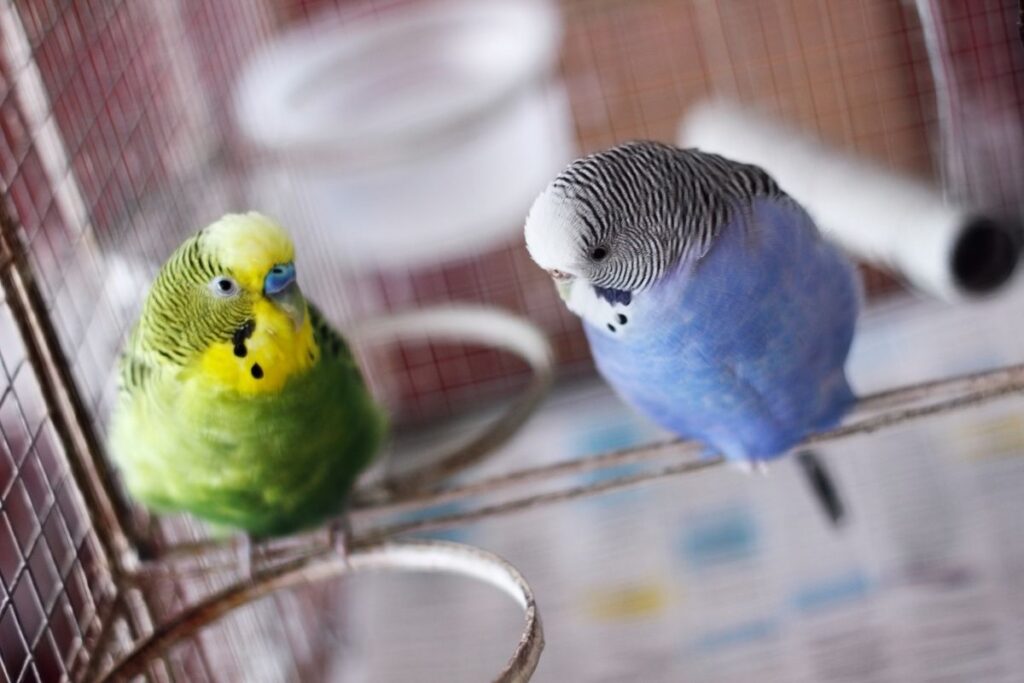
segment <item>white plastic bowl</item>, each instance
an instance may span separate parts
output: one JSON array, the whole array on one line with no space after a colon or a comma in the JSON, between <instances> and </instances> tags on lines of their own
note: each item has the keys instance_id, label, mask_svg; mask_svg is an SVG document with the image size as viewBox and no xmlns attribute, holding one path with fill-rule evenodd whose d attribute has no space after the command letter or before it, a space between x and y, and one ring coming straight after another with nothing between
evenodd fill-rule
<instances>
[{"instance_id":1,"label":"white plastic bowl","mask_svg":"<svg viewBox=\"0 0 1024 683\"><path fill-rule=\"evenodd\" d=\"M573 157L573 127L564 91L552 77L560 36L559 17L549 2L538 0L452 0L411 4L355 20L334 18L288 31L252 61L241 78L236 95L236 121L250 144L279 160L255 181L251 198L257 207L277 214L296 228L314 232L351 266L370 268L438 263L452 257L470 255L511 236L521 225L532 198Z\"/></svg>"}]
</instances>

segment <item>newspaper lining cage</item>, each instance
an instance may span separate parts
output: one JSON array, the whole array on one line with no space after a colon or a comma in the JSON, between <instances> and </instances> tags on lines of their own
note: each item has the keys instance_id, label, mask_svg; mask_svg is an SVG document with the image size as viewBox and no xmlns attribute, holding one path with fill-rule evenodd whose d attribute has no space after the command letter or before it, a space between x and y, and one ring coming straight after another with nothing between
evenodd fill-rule
<instances>
[{"instance_id":1,"label":"newspaper lining cage","mask_svg":"<svg viewBox=\"0 0 1024 683\"><path fill-rule=\"evenodd\" d=\"M458 200L429 185L409 215L374 213L396 180L357 167L325 145L365 142L382 129L357 128L349 141L317 138L333 121L312 102L306 132L325 159L309 159L289 149L269 149L238 119L237 80L254 58L294 25L332 26L341 33L390 24L433 4L413 2L57 2L30 0L0 5L0 179L4 194L0 240L0 361L2 365L0 495L0 670L8 681L82 679L99 676L120 662L156 680L236 680L252 673L255 640L275 641L276 676L295 680L326 678L328 665L308 634L323 620L313 599L301 604L272 589L300 585L396 558L417 567L452 568L497 582L527 610L527 630L505 676L530 676L543 642L533 597L520 575L490 554L433 542L390 540L712 466L690 445L663 441L585 459L561 460L439 484L446 467L403 487L366 487L353 512L356 550L347 568L332 559L317 533L264 547L265 575L233 582L234 549L181 520L154 520L129 507L103 457L101 429L112 398L114 357L154 267L184 235L230 207L256 206L288 215L309 255L312 294L338 321L381 320L362 347L373 384L406 426L395 452L445 440L424 427L441 419L460 424L471 405L491 405L472 421L491 424L454 453L456 465L475 463L516 430L545 390L551 373L543 341L524 327L520 338L498 318L458 344L381 343L399 311L456 301L496 305L530 317L552 341L561 373L579 377L588 369L585 342L519 244L518 224L533 191L570 156L634 136L676 141L680 123L709 94L747 104L900 173L940 176L947 196L999 218L1022 215L1024 58L1016 3L921 0L915 3L719 2L561 2L562 23L552 3L514 2L524 23L498 22L511 31L533 31L532 55L508 52L519 34L466 38L464 60L523 69L500 90L460 103L507 146L473 150L474 137L431 140L479 162L514 149L538 165L519 179L497 174L493 206L478 188L443 228L456 235L479 223L474 243L438 234L437 259L419 242L390 252L396 234L354 235L337 230L325 197L378 197L351 211L353 219L401 221L446 211ZM1024 391L1024 367L1013 366L870 395L844 427L812 440L821 443ZM415 173L440 173L416 137L437 133L422 123L450 113L410 109L389 124L409 135L398 149ZM950 298L964 294L942 277L894 247L880 255L850 249L901 268L913 284ZM210 629L198 627L241 601L265 595L273 605ZM571 474L602 470L613 476L586 485L550 486ZM1014 266L981 260L990 286L1001 285ZM894 292L895 283L878 271L866 271L870 294ZM346 103L347 82L308 86ZM447 169L461 181L482 173L468 162ZM385 86L401 91L400 73L379 75ZM547 142L546 155L531 154L523 140ZM398 332L425 331L416 313ZM424 465L397 462L398 477ZM502 419L492 407L511 396ZM730 153L772 154L749 146ZM746 144L733 134L719 144ZM953 233L935 251L952 248ZM491 79L470 69L462 77Z\"/></svg>"}]
</instances>

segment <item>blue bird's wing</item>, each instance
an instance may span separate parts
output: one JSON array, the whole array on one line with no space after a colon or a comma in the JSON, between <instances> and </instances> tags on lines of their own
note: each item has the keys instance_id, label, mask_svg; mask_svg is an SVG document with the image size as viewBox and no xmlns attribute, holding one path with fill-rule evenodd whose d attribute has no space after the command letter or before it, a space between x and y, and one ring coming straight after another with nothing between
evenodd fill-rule
<instances>
[{"instance_id":1,"label":"blue bird's wing","mask_svg":"<svg viewBox=\"0 0 1024 683\"><path fill-rule=\"evenodd\" d=\"M833 426L855 400L843 373L861 297L854 267L836 247L822 240L808 214L791 199L760 199L738 209L704 258L673 273L636 298L632 312L633 326L628 339L613 339L591 328L587 329L599 370L625 399L660 424L684 436L700 438L732 459L763 459L780 455L810 432Z\"/></svg>"}]
</instances>

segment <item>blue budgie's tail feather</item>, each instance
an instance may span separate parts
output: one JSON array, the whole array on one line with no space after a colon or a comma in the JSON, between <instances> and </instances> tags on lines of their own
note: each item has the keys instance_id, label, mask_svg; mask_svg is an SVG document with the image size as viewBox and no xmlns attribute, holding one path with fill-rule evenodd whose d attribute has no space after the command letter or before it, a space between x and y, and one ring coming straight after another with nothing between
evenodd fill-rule
<instances>
[{"instance_id":1,"label":"blue budgie's tail feather","mask_svg":"<svg viewBox=\"0 0 1024 683\"><path fill-rule=\"evenodd\" d=\"M810 488L812 496L817 500L829 522L835 527L840 526L845 518L845 507L834 480L822 461L813 451L801 451L797 457L797 461ZM839 424L843 417L856 403L857 399L849 384L844 372L837 372L835 378L835 387L826 403L827 408L819 417L814 426L814 431L823 431L834 427Z\"/></svg>"},{"instance_id":2,"label":"blue budgie's tail feather","mask_svg":"<svg viewBox=\"0 0 1024 683\"><path fill-rule=\"evenodd\" d=\"M806 450L797 454L796 459L815 499L817 500L827 518L832 525L838 527L843 521L845 517L845 506L833 478L826 467L824 462L814 451Z\"/></svg>"},{"instance_id":3,"label":"blue budgie's tail feather","mask_svg":"<svg viewBox=\"0 0 1024 683\"><path fill-rule=\"evenodd\" d=\"M806 450L798 453L796 459L812 496L816 500L829 523L834 527L838 527L843 523L845 516L845 506L839 493L833 476L829 472L821 458L814 451ZM827 397L823 410L817 418L811 432L825 431L838 425L844 416L856 403L857 399L848 382L844 371L838 371L831 379L833 386L821 392Z\"/></svg>"}]
</instances>

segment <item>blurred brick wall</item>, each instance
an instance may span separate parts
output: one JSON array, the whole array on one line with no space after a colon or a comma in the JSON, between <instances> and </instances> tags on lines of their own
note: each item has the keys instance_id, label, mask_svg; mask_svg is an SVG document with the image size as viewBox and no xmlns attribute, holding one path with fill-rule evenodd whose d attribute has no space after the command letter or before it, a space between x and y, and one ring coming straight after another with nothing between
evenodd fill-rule
<instances>
[{"instance_id":1,"label":"blurred brick wall","mask_svg":"<svg viewBox=\"0 0 1024 683\"><path fill-rule=\"evenodd\" d=\"M636 137L674 141L679 120L691 103L712 94L751 103L844 148L913 174L939 178L937 108L922 30L913 5L885 0L827 3L816 0L733 0L726 2L647 0L562 0L565 34L560 73L568 88L580 150L586 152ZM91 237L102 251L126 245L159 261L182 236L226 208L239 209L247 162L231 122L230 93L241 66L285 24L309 20L333 9L356 17L390 12L421 0L280 0L271 3L180 0L177 13L164 3L72 3L59 12L42 0L29 0L21 13L57 128L61 134ZM29 250L39 268L78 376L98 409L111 393L105 370L111 359L101 342L82 333L126 324L95 285L100 271L93 252L79 248L81 217L63 215L46 185L64 181L26 151L30 134L11 116L6 128L14 154L4 170ZM549 333L565 373L587 372L590 360L576 320L564 310L517 240L471 258L416 271L386 272L328 289L366 293L345 302L321 302L336 319L453 300L484 302L528 315ZM403 349L376 362L403 416L416 420L510 391L523 381L524 365L488 350L430 347ZM964 56L952 64L961 81L1019 99L1020 63L1005 59L1009 0L935 4L949 9L949 51ZM865 268L869 295L877 296L897 289L894 280ZM205 183L204 168L228 164L216 183ZM996 180L1012 177L985 151ZM974 181L974 195L1000 183ZM960 106L964 130L974 109ZM978 174L960 173L962 186ZM98 315L104 325L85 324Z\"/></svg>"},{"instance_id":2,"label":"blurred brick wall","mask_svg":"<svg viewBox=\"0 0 1024 683\"><path fill-rule=\"evenodd\" d=\"M24 46L4 34L0 51L0 177L4 207L17 225L16 242L27 256L85 401L101 425L108 411L117 343L132 321L109 289L110 255L128 252L149 264L162 260L184 235L224 210L237 209L246 170L244 154L237 156L229 99L237 72L272 37L278 25L305 19L331 7L383 13L418 0L278 0L79 1L21 0L0 6L6 31L14 17ZM949 97L937 98L923 32L913 3L890 0L564 0L565 40L561 61L582 152L638 136L674 141L677 123L689 104L712 93L755 104L840 146L906 172L943 180L952 191L987 205L1022 211L1024 52L1015 33L1015 0L918 0L931 10L938 68L951 85ZM10 300L0 291L0 675L9 680L52 680L75 666L86 640L100 628L105 578L97 543L14 324ZM588 370L586 342L518 241L483 255L412 273L382 273L362 282L392 309L451 300L488 302L526 315L546 329L569 373ZM428 419L512 390L524 377L523 365L488 350L430 346L401 348L385 360L381 370L397 378L399 413L409 419ZM208 654L194 645L185 648L182 680L197 680ZM182 600L177 583L159 595L158 611L172 611ZM893 281L870 272L868 290L876 295L894 290Z\"/></svg>"},{"instance_id":3,"label":"blurred brick wall","mask_svg":"<svg viewBox=\"0 0 1024 683\"><path fill-rule=\"evenodd\" d=\"M953 85L948 98L938 98L923 29L915 3L878 0L824 3L819 0L731 0L725 3L690 0L560 0L566 26L560 71L568 88L580 151L589 152L635 137L674 141L679 122L689 105L714 94L750 104L833 145L898 170L943 184L951 194L997 210L1024 212L1024 140L1020 123L1024 115L1024 56L1015 31L1015 0L920 0L932 10L944 77ZM548 284L538 277L520 245L513 245L462 263L395 278L384 274L377 286L396 292L395 305L422 304L452 298L482 300L527 313L547 329L566 371L587 370L589 358L576 321L565 317L557 301L540 290ZM403 400L414 400L416 395L457 397L460 381L476 391L483 385L469 379L463 362L423 352L402 359L411 372ZM281 23L307 21L336 9L356 16L389 12L419 0L283 0L276 5ZM901 289L895 278L863 266L868 297L878 297ZM494 287L488 273L514 272L512 286ZM509 369L491 358L477 368L493 368L499 385Z\"/></svg>"},{"instance_id":4,"label":"blurred brick wall","mask_svg":"<svg viewBox=\"0 0 1024 683\"><path fill-rule=\"evenodd\" d=\"M714 93L754 104L837 145L917 175L935 175L930 143L935 134L934 90L915 8L886 0L822 4L816 0L734 0L723 3L656 0L561 0L566 27L561 70L569 91L581 152L594 151L628 139L649 138L673 142L680 119L689 105ZM281 21L305 21L336 9L357 15L387 12L418 0L291 0L278 3ZM869 296L881 295L899 288L895 280L871 269L864 269ZM573 330L557 342L565 362L580 360Z\"/></svg>"}]
</instances>

